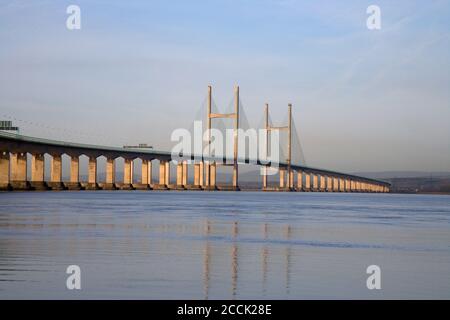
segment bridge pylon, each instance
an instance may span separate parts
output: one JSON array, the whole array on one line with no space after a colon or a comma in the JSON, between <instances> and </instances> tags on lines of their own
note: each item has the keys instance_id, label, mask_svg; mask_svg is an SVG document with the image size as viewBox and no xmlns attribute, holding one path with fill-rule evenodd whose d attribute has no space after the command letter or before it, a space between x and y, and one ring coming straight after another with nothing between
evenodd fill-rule
<instances>
[{"instance_id":1,"label":"bridge pylon","mask_svg":"<svg viewBox=\"0 0 450 320\"><path fill-rule=\"evenodd\" d=\"M265 103L265 112L266 146L266 152L268 152L268 148L269 136L270 132L274 130L286 130L288 133L287 146L287 150L286 167L279 167L279 176L280 182L278 188L273 188L268 186L267 177L268 169L269 165L265 165L263 169L263 190L269 191L270 190L277 190L290 191L294 190L294 173L291 168L292 162L292 105L290 102L288 105L288 123L284 126L271 126L269 123L269 104Z\"/></svg>"},{"instance_id":2,"label":"bridge pylon","mask_svg":"<svg viewBox=\"0 0 450 320\"><path fill-rule=\"evenodd\" d=\"M219 165L226 166L233 166L233 174L231 190L237 191L240 190L238 180L238 140L239 118L239 86L236 86L234 92L234 113L212 113L212 87L208 85L207 112L207 122L208 138L207 142L208 150L208 155L211 156L210 150L211 140L212 119L225 118L229 118L234 119L234 127L233 160L232 164L222 163ZM208 161L205 164L205 184L204 188L208 190L214 190L218 189L216 182L216 177L217 165L216 161ZM223 189L228 189L224 185Z\"/></svg>"}]
</instances>

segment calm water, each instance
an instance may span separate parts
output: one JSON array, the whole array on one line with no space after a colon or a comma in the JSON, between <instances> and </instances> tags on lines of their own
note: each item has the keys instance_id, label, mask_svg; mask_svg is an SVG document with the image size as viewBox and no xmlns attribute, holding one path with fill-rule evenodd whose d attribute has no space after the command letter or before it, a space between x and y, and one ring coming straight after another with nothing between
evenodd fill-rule
<instances>
[{"instance_id":1,"label":"calm water","mask_svg":"<svg viewBox=\"0 0 450 320\"><path fill-rule=\"evenodd\" d=\"M450 196L359 194L216 192L114 192L62 192L0 193L0 298L30 298L34 299L65 298L212 299L274 298L278 299L341 298L450 298ZM81 290L66 290L66 267L73 264L81 267ZM373 264L381 267L381 290L368 290L366 286L366 267Z\"/></svg>"}]
</instances>

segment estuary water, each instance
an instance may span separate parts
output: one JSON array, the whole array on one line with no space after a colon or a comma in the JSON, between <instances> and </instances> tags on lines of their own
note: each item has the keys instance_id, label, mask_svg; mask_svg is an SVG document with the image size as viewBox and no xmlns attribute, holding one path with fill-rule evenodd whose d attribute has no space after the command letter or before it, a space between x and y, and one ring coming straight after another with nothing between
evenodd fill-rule
<instances>
[{"instance_id":1,"label":"estuary water","mask_svg":"<svg viewBox=\"0 0 450 320\"><path fill-rule=\"evenodd\" d=\"M0 299L265 299L378 299L387 298L450 299L450 196L426 195L303 193L133 191L84 191L80 192L32 192L0 193ZM68 290L66 285L68 265L79 265L81 272L81 290ZM381 289L368 290L366 268L372 264L380 267Z\"/></svg>"}]
</instances>

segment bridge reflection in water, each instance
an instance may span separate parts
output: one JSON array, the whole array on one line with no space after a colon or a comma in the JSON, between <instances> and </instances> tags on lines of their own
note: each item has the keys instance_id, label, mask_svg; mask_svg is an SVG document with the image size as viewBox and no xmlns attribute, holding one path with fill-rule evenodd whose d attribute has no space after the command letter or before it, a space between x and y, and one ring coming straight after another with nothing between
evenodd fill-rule
<instances>
[{"instance_id":1,"label":"bridge reflection in water","mask_svg":"<svg viewBox=\"0 0 450 320\"><path fill-rule=\"evenodd\" d=\"M229 260L230 270L230 285L231 283L230 294L232 299L236 298L238 294L239 256L239 226L237 220L231 223L230 232ZM204 222L205 240L203 255L203 283L204 299L209 299L210 297L209 293L211 277L211 262L213 258L213 254L210 243L208 239L211 235L211 223L209 219ZM262 296L266 296L267 292L267 286L269 255L269 249L267 243L269 239L267 223L263 223L261 227L262 238L262 243L260 251L260 261L259 261L261 273L261 287ZM289 241L291 237L291 228L289 224L286 224L281 226L283 238L286 242L285 248L283 249L284 261L283 271L285 282L284 287L286 291L285 294L289 296L290 283L291 249L289 245Z\"/></svg>"}]
</instances>

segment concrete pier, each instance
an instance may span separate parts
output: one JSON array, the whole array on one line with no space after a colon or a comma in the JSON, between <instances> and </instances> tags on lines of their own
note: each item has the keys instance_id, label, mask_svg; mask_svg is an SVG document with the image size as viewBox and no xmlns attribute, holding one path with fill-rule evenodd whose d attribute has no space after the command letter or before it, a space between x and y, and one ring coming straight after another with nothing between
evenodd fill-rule
<instances>
[{"instance_id":1,"label":"concrete pier","mask_svg":"<svg viewBox=\"0 0 450 320\"><path fill-rule=\"evenodd\" d=\"M0 153L0 190L10 190L11 188L9 181L10 181L9 170L10 170L9 165L9 152L3 151L1 152Z\"/></svg>"},{"instance_id":2,"label":"concrete pier","mask_svg":"<svg viewBox=\"0 0 450 320\"><path fill-rule=\"evenodd\" d=\"M46 190L50 188L48 186L44 179L44 155L42 154L32 154L31 157L31 167L30 165L31 173L31 179L30 184L32 189L37 190Z\"/></svg>"},{"instance_id":3,"label":"concrete pier","mask_svg":"<svg viewBox=\"0 0 450 320\"><path fill-rule=\"evenodd\" d=\"M315 192L319 190L318 187L319 187L318 184L318 175L316 174L312 174L312 191L316 191Z\"/></svg>"},{"instance_id":4,"label":"concrete pier","mask_svg":"<svg viewBox=\"0 0 450 320\"><path fill-rule=\"evenodd\" d=\"M97 182L97 158L93 156L90 156L88 162L88 179L87 183L84 187L88 190L95 190L100 189L100 188Z\"/></svg>"},{"instance_id":5,"label":"concrete pier","mask_svg":"<svg viewBox=\"0 0 450 320\"><path fill-rule=\"evenodd\" d=\"M115 159L109 158L106 159L105 170L105 182L100 184L101 189L106 190L115 190L116 188L116 184L115 186L116 181L115 174Z\"/></svg>"},{"instance_id":6,"label":"concrete pier","mask_svg":"<svg viewBox=\"0 0 450 320\"><path fill-rule=\"evenodd\" d=\"M83 189L80 183L79 178L79 156L77 155L71 155L70 158L70 173L69 182L65 182L64 184L67 189L72 190L79 190Z\"/></svg>"},{"instance_id":7,"label":"concrete pier","mask_svg":"<svg viewBox=\"0 0 450 320\"><path fill-rule=\"evenodd\" d=\"M303 191L303 175L302 171L298 171L297 174L297 191Z\"/></svg>"},{"instance_id":8,"label":"concrete pier","mask_svg":"<svg viewBox=\"0 0 450 320\"><path fill-rule=\"evenodd\" d=\"M10 183L11 187L15 190L29 190L30 186L27 180L27 157L26 153L11 153L10 156L11 179Z\"/></svg>"},{"instance_id":9,"label":"concrete pier","mask_svg":"<svg viewBox=\"0 0 450 320\"><path fill-rule=\"evenodd\" d=\"M62 156L59 154L54 154L51 156L50 165L50 181L47 185L53 190L63 190L66 188L65 187L62 181Z\"/></svg>"},{"instance_id":10,"label":"concrete pier","mask_svg":"<svg viewBox=\"0 0 450 320\"><path fill-rule=\"evenodd\" d=\"M320 186L319 190L322 192L325 192L326 190L326 176L322 175L319 176L320 182Z\"/></svg>"},{"instance_id":11,"label":"concrete pier","mask_svg":"<svg viewBox=\"0 0 450 320\"><path fill-rule=\"evenodd\" d=\"M305 191L311 191L311 174L307 172L306 171L305 178L305 183L303 189Z\"/></svg>"}]
</instances>

